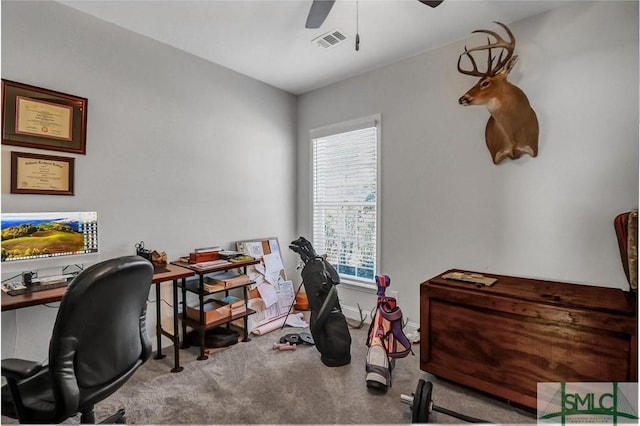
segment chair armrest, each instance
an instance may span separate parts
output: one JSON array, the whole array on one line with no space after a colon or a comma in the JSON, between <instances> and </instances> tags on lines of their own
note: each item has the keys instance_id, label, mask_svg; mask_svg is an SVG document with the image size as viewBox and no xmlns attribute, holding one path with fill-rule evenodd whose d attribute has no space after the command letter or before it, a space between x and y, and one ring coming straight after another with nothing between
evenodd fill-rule
<instances>
[{"instance_id":1,"label":"chair armrest","mask_svg":"<svg viewBox=\"0 0 640 426\"><path fill-rule=\"evenodd\" d=\"M9 379L21 380L32 376L39 372L44 367L42 363L20 359L12 358L1 360L1 372L3 376Z\"/></svg>"},{"instance_id":2,"label":"chair armrest","mask_svg":"<svg viewBox=\"0 0 640 426\"><path fill-rule=\"evenodd\" d=\"M33 376L44 368L43 364L37 362L13 358L10 358L1 360L1 374L6 378L8 387L11 395L11 399L15 409L15 413L20 422L23 423L25 418L25 409L19 389L18 384L19 381Z\"/></svg>"}]
</instances>

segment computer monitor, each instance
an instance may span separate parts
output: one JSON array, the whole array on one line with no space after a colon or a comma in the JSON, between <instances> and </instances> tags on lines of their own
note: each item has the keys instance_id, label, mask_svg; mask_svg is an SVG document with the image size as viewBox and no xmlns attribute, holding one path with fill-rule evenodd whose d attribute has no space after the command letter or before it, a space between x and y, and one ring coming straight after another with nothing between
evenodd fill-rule
<instances>
[{"instance_id":1,"label":"computer monitor","mask_svg":"<svg viewBox=\"0 0 640 426\"><path fill-rule=\"evenodd\" d=\"M97 212L43 212L39 213L1 213L1 262L2 272L25 272L62 266L92 262L99 260L98 239L98 227Z\"/></svg>"}]
</instances>

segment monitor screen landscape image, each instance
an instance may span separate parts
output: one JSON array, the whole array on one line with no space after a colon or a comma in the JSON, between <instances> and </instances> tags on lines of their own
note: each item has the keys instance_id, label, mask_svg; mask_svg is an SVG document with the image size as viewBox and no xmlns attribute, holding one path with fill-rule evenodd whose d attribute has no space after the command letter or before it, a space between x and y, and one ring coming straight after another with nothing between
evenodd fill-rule
<instances>
[{"instance_id":1,"label":"monitor screen landscape image","mask_svg":"<svg viewBox=\"0 0 640 426\"><path fill-rule=\"evenodd\" d=\"M98 252L98 237L97 212L48 212L46 213L2 213L1 229L2 233L1 246L1 258L3 265L7 262L89 254Z\"/></svg>"}]
</instances>

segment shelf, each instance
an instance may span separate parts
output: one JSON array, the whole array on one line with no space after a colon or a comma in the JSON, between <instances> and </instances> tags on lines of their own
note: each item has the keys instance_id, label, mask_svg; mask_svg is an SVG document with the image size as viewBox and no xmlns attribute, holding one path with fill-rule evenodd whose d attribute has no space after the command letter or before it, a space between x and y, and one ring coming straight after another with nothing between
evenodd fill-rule
<instances>
[{"instance_id":1,"label":"shelf","mask_svg":"<svg viewBox=\"0 0 640 426\"><path fill-rule=\"evenodd\" d=\"M204 267L181 261L175 261L170 263L190 270L197 274L197 279L188 281L184 280L182 284L176 284L182 291L182 304L183 312L180 318L183 336L186 335L186 328L189 327L199 331L200 337L200 354L197 359L202 360L208 359L205 353L204 340L204 331L214 327L227 324L228 326L232 321L240 320L244 321L244 335L242 341L246 342L250 340L248 336L248 317L257 311L247 308L243 312L233 315L227 315L221 316L207 323L200 321L201 312L198 312L198 318L194 319L187 316L186 295L187 291L196 294L199 299L199 309L204 309L204 299L206 296L224 292L234 289L242 289L244 294L243 298L246 305L248 298L247 286L255 284L254 280L228 287L221 286L213 291L209 291L204 288L206 275L238 269L243 269L243 273L247 274L247 267L261 262L254 258L253 260L241 262L232 262ZM214 302L220 305L225 305L219 300L213 299Z\"/></svg>"},{"instance_id":2,"label":"shelf","mask_svg":"<svg viewBox=\"0 0 640 426\"><path fill-rule=\"evenodd\" d=\"M200 275L204 275L216 272L221 272L229 270L238 268L242 268L260 263L260 260L251 260L253 261L239 262L237 263L229 262L229 264L218 265L206 268L203 268L196 266L198 264L190 264L186 262L178 261L170 262L172 264L186 268L191 270L195 272Z\"/></svg>"},{"instance_id":3,"label":"shelf","mask_svg":"<svg viewBox=\"0 0 640 426\"><path fill-rule=\"evenodd\" d=\"M200 292L199 283L199 279L193 279L191 280L187 280L185 284L186 286L186 290L192 293L205 296L206 295L210 295L222 292L245 287L249 285L255 284L255 282L253 281L231 287L222 288L211 292L203 289L202 293ZM182 288L182 284L179 284L179 287Z\"/></svg>"},{"instance_id":4,"label":"shelf","mask_svg":"<svg viewBox=\"0 0 640 426\"><path fill-rule=\"evenodd\" d=\"M236 320L242 319L256 313L256 311L251 309L247 308L245 312L224 318L204 324L201 324L198 320L194 320L190 318L181 318L184 324L194 329L199 329L203 328L206 330L211 328L229 323Z\"/></svg>"}]
</instances>

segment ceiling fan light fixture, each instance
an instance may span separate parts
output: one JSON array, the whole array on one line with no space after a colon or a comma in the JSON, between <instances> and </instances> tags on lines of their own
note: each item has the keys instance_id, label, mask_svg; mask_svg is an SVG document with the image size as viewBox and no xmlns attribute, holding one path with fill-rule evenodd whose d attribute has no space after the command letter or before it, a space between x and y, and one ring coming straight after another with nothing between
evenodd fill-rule
<instances>
[{"instance_id":1,"label":"ceiling fan light fixture","mask_svg":"<svg viewBox=\"0 0 640 426\"><path fill-rule=\"evenodd\" d=\"M433 8L434 8L441 4L444 0L436 0L432 1L428 0L419 0L420 2Z\"/></svg>"},{"instance_id":2,"label":"ceiling fan light fixture","mask_svg":"<svg viewBox=\"0 0 640 426\"><path fill-rule=\"evenodd\" d=\"M346 41L348 38L342 31L338 29L334 29L313 39L311 43L315 43L319 46L325 48L331 48L336 46Z\"/></svg>"},{"instance_id":3,"label":"ceiling fan light fixture","mask_svg":"<svg viewBox=\"0 0 640 426\"><path fill-rule=\"evenodd\" d=\"M314 0L312 4L306 21L305 28L310 29L317 29L322 25L333 6L336 0Z\"/></svg>"}]
</instances>

